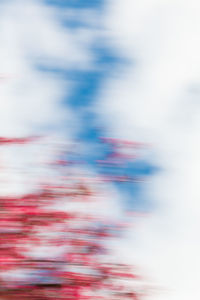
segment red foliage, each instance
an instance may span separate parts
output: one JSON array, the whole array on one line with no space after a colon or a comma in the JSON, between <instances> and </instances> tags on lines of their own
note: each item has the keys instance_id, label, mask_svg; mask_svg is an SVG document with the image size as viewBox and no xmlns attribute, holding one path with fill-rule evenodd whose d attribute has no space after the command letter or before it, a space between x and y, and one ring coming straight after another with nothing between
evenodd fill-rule
<instances>
[{"instance_id":1,"label":"red foliage","mask_svg":"<svg viewBox=\"0 0 200 300\"><path fill-rule=\"evenodd\" d=\"M49 185L40 189L34 193L18 197L0 197L0 232L1 236L0 245L0 295L4 299L68 299L75 300L91 299L95 300L102 299L108 300L127 299L139 300L141 297L134 287L135 282L142 279L131 271L131 267L123 264L107 263L113 257L106 245L105 241L116 236L115 231L119 232L121 227L97 216L88 214L80 213L78 202L84 201L88 208L93 200L93 194L85 179L84 183L71 182L71 186L63 184L59 186ZM18 139L0 138L0 144L21 143L31 142L33 138ZM76 199L76 212L71 212L67 209L57 210L55 204L62 206L73 203ZM131 288L122 283L122 279L126 281L133 281ZM113 139L105 142L115 143ZM37 255L32 252L37 251Z\"/></svg>"}]
</instances>

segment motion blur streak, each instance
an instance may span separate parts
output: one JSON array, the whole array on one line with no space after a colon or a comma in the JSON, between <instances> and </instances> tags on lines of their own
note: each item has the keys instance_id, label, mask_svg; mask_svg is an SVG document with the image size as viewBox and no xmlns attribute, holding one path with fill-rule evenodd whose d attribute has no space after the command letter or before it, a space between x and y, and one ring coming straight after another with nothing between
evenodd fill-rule
<instances>
[{"instance_id":1,"label":"motion blur streak","mask_svg":"<svg viewBox=\"0 0 200 300\"><path fill-rule=\"evenodd\" d=\"M43 168L50 168L46 176L39 181L31 193L18 195L11 193L0 197L0 232L1 236L0 245L0 298L5 299L69 299L73 300L84 299L133 299L138 300L144 297L149 291L145 282L135 267L118 260L112 249L112 240L118 240L131 224L121 220L112 214L106 215L104 210L109 209L107 201L104 195L104 180L88 174L79 169L80 161L71 162L67 155L60 161L60 156L64 146L60 142L55 149L56 153L52 160L41 162ZM1 138L3 147L12 147L16 145L23 148L25 143L34 143L35 139L31 138ZM111 181L119 180L123 183L131 179L124 177L122 181L118 176L107 177ZM121 155L120 160L113 163L121 165L127 158ZM42 137L36 146L41 148ZM31 170L28 168L29 177L37 174L30 174ZM108 156L109 164L112 159ZM22 172L19 168L14 171ZM117 144L122 142L115 140ZM49 174L52 168L53 174ZM49 176L54 174L53 178Z\"/></svg>"},{"instance_id":2,"label":"motion blur streak","mask_svg":"<svg viewBox=\"0 0 200 300\"><path fill-rule=\"evenodd\" d=\"M0 226L1 230L0 251L0 290L2 299L101 299L138 299L147 295L148 299L161 300L171 300L200 299L198 283L200 274L199 245L199 167L199 138L200 50L199 35L200 21L199 16L200 2L196 0L139 0L1 0L0 5L0 139Z\"/></svg>"}]
</instances>

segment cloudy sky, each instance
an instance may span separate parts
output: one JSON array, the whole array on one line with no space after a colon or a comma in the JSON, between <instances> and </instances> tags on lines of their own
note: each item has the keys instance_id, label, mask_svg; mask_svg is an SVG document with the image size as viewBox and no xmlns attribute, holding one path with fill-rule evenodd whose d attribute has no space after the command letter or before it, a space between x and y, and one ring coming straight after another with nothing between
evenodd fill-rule
<instances>
[{"instance_id":1,"label":"cloudy sky","mask_svg":"<svg viewBox=\"0 0 200 300\"><path fill-rule=\"evenodd\" d=\"M167 299L182 300L190 298L199 299L198 280L200 276L200 261L198 253L200 249L199 228L199 173L200 161L199 157L200 143L199 135L200 125L200 106L199 102L200 90L200 26L199 15L200 3L196 0L143 0L139 1L129 0L69 0L63 1L43 0L1 0L0 8L0 136L19 136L41 134L56 138L76 139L84 143L84 156L89 168L96 172L101 172L94 162L104 155L105 149L99 147L98 141L100 136L108 135L117 138L136 140L150 145L150 149L143 160L139 161L137 165L127 165L125 172L141 176L148 175L146 183L142 186L126 186L126 200L120 204L121 195L116 204L121 210L134 209L151 212L149 217L140 219L136 227L119 251L123 255L142 267L151 281L162 290L151 299L163 300ZM122 194L121 188L114 186L118 191Z\"/></svg>"}]
</instances>

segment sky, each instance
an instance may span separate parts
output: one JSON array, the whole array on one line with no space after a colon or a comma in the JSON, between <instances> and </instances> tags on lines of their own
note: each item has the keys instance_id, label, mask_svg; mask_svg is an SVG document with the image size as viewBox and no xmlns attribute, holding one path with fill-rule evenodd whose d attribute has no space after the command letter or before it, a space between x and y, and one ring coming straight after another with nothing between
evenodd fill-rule
<instances>
[{"instance_id":1,"label":"sky","mask_svg":"<svg viewBox=\"0 0 200 300\"><path fill-rule=\"evenodd\" d=\"M200 141L199 137L200 121L199 115L200 75L200 40L199 1L160 0L98 0L94 1L70 0L66 1L40 0L1 0L0 5L0 43L1 47L0 62L0 136L46 135L52 140L68 139L79 141L83 146L82 158L86 163L88 168L99 175L108 171L105 167L100 168L95 161L103 159L110 148L100 143L99 138L103 136L140 141L148 145L143 157L124 166L123 173L146 178L144 184L126 184L123 188L117 184L110 186L110 190L119 193L115 204L122 213L128 210L136 210L150 213L149 217L139 219L135 230L129 233L123 247L116 245L118 253L130 261L137 262L155 285L161 287L161 291L151 297L160 300L170 299L182 300L190 298L199 299L198 279L200 274L200 261L198 255L200 249L199 230L199 198L200 194L198 180L200 163L199 156ZM15 182L12 186L13 191L23 190L22 178L8 174L7 181ZM36 156L33 150L31 160L35 162Z\"/></svg>"}]
</instances>

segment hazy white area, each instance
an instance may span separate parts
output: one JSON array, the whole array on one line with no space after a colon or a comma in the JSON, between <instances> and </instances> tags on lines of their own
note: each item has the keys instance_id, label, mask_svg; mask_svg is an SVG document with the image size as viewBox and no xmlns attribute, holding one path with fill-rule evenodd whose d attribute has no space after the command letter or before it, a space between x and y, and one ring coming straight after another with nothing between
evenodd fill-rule
<instances>
[{"instance_id":1,"label":"hazy white area","mask_svg":"<svg viewBox=\"0 0 200 300\"><path fill-rule=\"evenodd\" d=\"M131 258L146 269L150 278L168 292L160 292L151 299L170 300L198 299L200 295L198 280L200 276L200 261L199 256L200 244L199 233L200 223L199 219L200 209L199 201L200 195L199 180L200 160L199 156L200 144L200 104L199 100L200 92L200 24L199 13L200 5L199 1L190 1L168 0L164 1L154 0L146 1L118 0L110 2L104 25L107 31L107 37L112 43L130 62L123 72L113 77L102 92L98 108L109 125L110 134L114 136L142 140L151 144L155 153L152 158L153 163L161 167L161 171L152 177L147 186L146 192L158 207L149 218L141 220L133 236L133 248L124 246L124 250L119 248L123 255Z\"/></svg>"}]
</instances>

